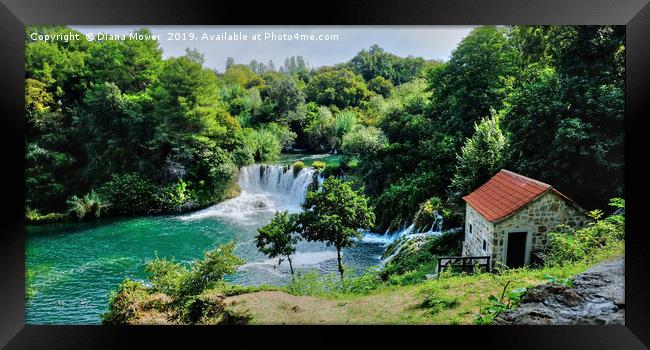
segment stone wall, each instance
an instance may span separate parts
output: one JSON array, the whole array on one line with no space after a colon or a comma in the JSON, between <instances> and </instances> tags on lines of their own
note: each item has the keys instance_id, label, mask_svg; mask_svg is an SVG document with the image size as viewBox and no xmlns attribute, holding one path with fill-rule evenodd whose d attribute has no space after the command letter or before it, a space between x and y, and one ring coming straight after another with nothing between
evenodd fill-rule
<instances>
[{"instance_id":1,"label":"stone wall","mask_svg":"<svg viewBox=\"0 0 650 350\"><path fill-rule=\"evenodd\" d=\"M500 261L505 264L504 247L507 232L520 231L527 231L530 235L530 252L542 250L546 248L548 243L547 236L548 232L554 230L557 225L561 224L565 224L576 227L584 226L588 219L584 214L551 191L529 203L513 215L500 222L494 223L494 234L491 242L494 248L492 251L492 257L495 262Z\"/></svg>"},{"instance_id":2,"label":"stone wall","mask_svg":"<svg viewBox=\"0 0 650 350\"><path fill-rule=\"evenodd\" d=\"M486 219L473 208L469 205L466 205L465 234L465 239L463 243L463 256L487 256L492 254L494 225ZM483 240L486 240L486 250L483 249ZM470 224L471 226L471 233L470 230Z\"/></svg>"}]
</instances>

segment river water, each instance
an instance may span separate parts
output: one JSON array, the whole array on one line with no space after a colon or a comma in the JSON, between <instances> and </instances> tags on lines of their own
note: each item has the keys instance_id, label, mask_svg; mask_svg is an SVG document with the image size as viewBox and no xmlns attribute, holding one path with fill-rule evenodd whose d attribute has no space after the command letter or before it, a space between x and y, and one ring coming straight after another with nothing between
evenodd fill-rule
<instances>
[{"instance_id":1,"label":"river water","mask_svg":"<svg viewBox=\"0 0 650 350\"><path fill-rule=\"evenodd\" d=\"M121 219L102 219L90 222L53 224L27 227L26 258L27 267L32 273L28 283L36 294L26 302L26 324L100 324L99 315L106 311L109 292L115 289L124 278L145 279L145 264L157 256L188 262L202 257L203 252L232 240L236 241L236 253L247 261L236 273L226 278L230 282L245 285L285 285L290 279L288 264L284 261L278 268L276 259L270 260L256 250L254 239L258 228L268 223L277 210L299 211L313 173L311 168L302 169L295 177L292 170L279 165L252 165L241 169L238 180L242 191L240 196L199 211L182 215L152 216ZM382 252L391 240L380 235L369 234L356 245L343 251L344 264L348 268L359 273L369 267L379 265ZM336 251L320 243L302 241L298 245L297 252L293 258L294 268L298 270L314 270L324 273L337 272Z\"/></svg>"}]
</instances>

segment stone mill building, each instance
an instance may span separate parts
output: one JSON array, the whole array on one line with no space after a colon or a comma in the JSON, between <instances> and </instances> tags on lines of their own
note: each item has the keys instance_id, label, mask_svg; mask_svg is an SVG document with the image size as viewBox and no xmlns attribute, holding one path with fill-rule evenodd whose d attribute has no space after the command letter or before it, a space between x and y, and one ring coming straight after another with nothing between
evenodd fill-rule
<instances>
[{"instance_id":1,"label":"stone mill building","mask_svg":"<svg viewBox=\"0 0 650 350\"><path fill-rule=\"evenodd\" d=\"M503 264L509 267L519 267L530 264L534 253L544 250L548 244L547 233L559 224L566 224L572 226L583 226L588 220L583 209L570 199L548 184L506 170L502 170L473 192L463 198L466 203L465 234L463 245L463 256L489 256L493 267Z\"/></svg>"}]
</instances>

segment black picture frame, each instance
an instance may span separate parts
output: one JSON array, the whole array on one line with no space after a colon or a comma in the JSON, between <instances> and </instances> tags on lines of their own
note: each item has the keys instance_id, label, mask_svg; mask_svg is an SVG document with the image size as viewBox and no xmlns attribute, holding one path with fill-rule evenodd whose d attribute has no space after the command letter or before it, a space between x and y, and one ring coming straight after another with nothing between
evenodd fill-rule
<instances>
[{"instance_id":1,"label":"black picture frame","mask_svg":"<svg viewBox=\"0 0 650 350\"><path fill-rule=\"evenodd\" d=\"M645 349L650 343L650 256L647 252L649 233L643 222L650 216L645 202L649 198L647 161L648 137L644 134L643 119L650 106L650 72L650 7L647 0L610 1L598 0L552 0L538 1L504 0L482 1L470 0L436 1L407 0L381 3L368 1L308 3L295 4L274 2L262 3L184 0L178 1L113 0L109 1L67 0L54 2L27 0L0 0L0 119L1 164L0 179L3 206L0 235L0 345L9 348L117 348L134 345L137 340L145 341L150 348L158 344L169 345L177 341L187 344L198 339L222 347L236 339L236 345L245 348L257 342L266 347L291 342L290 337L303 337L310 341L321 340L322 345L339 346L337 337L344 335L363 341L365 346L384 345L394 342L425 346L477 347L481 348L578 349ZM24 24L104 25L277 24L308 25L468 25L491 24L609 24L626 26L626 213L625 278L626 317L624 326L413 326L347 327L339 326L317 327L237 327L233 326L207 327L182 326L176 327L41 326L25 325L25 308L24 161Z\"/></svg>"}]
</instances>

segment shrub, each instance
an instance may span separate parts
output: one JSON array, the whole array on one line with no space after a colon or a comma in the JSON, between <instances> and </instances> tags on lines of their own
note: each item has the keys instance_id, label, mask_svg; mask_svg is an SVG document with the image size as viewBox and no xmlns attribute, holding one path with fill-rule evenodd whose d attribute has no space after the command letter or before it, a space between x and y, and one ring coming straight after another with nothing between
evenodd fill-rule
<instances>
[{"instance_id":1,"label":"shrub","mask_svg":"<svg viewBox=\"0 0 650 350\"><path fill-rule=\"evenodd\" d=\"M323 171L327 166L327 164L321 161L315 161L312 163L312 167L317 171Z\"/></svg>"},{"instance_id":2,"label":"shrub","mask_svg":"<svg viewBox=\"0 0 650 350\"><path fill-rule=\"evenodd\" d=\"M367 85L368 89L384 97L388 97L394 88L394 87L390 80L388 80L381 76L377 76L368 81Z\"/></svg>"},{"instance_id":3,"label":"shrub","mask_svg":"<svg viewBox=\"0 0 650 350\"><path fill-rule=\"evenodd\" d=\"M55 213L41 214L37 209L33 209L29 207L25 207L25 218L27 224L44 224L57 222L64 221L68 216L67 214L59 213Z\"/></svg>"},{"instance_id":4,"label":"shrub","mask_svg":"<svg viewBox=\"0 0 650 350\"><path fill-rule=\"evenodd\" d=\"M356 127L353 131L347 133L343 136L341 150L342 148L343 153L350 155L355 155L363 157L374 157L381 149L385 148L388 142L385 136L380 129L372 126L368 127L362 126L361 125Z\"/></svg>"},{"instance_id":5,"label":"shrub","mask_svg":"<svg viewBox=\"0 0 650 350\"><path fill-rule=\"evenodd\" d=\"M194 193L190 190L191 184L190 182L186 182L182 179L179 179L176 183L172 183L161 187L157 190L156 198L159 206L165 212L177 212L193 208L195 203L194 198Z\"/></svg>"},{"instance_id":6,"label":"shrub","mask_svg":"<svg viewBox=\"0 0 650 350\"><path fill-rule=\"evenodd\" d=\"M68 212L75 215L80 220L81 220L91 215L96 218L100 217L102 211L109 207L109 204L93 191L85 195L81 198L74 196L67 200L67 203L69 206Z\"/></svg>"},{"instance_id":7,"label":"shrub","mask_svg":"<svg viewBox=\"0 0 650 350\"><path fill-rule=\"evenodd\" d=\"M126 278L119 286L117 290L111 293L109 299L108 312L101 315L102 323L105 325L123 325L128 323L138 317L138 310L137 305L138 301L145 299L148 293L144 285L140 282L134 281Z\"/></svg>"},{"instance_id":8,"label":"shrub","mask_svg":"<svg viewBox=\"0 0 650 350\"><path fill-rule=\"evenodd\" d=\"M300 161L297 161L293 163L292 167L294 176L297 176L298 174L305 166L304 162Z\"/></svg>"},{"instance_id":9,"label":"shrub","mask_svg":"<svg viewBox=\"0 0 650 350\"><path fill-rule=\"evenodd\" d=\"M561 265L567 263L590 259L598 251L607 248L624 239L624 200L617 198L610 200L610 206L619 210L618 213L610 216L605 219L601 219L603 213L599 210L593 211L588 214L595 220L586 225L586 227L578 229L564 225L557 226L556 231L548 233L549 245L545 255L545 263L550 266Z\"/></svg>"},{"instance_id":10,"label":"shrub","mask_svg":"<svg viewBox=\"0 0 650 350\"><path fill-rule=\"evenodd\" d=\"M223 245L214 250L208 251L204 253L204 259L193 262L189 268L186 266L173 260L163 259L157 258L147 264L146 270L149 275L149 279L152 284L153 290L163 293L172 297L175 301L179 301L187 297L197 295L206 289L214 285L222 279L224 275L234 273L239 265L243 264L243 260L234 254L233 251L235 246L234 241Z\"/></svg>"},{"instance_id":11,"label":"shrub","mask_svg":"<svg viewBox=\"0 0 650 350\"><path fill-rule=\"evenodd\" d=\"M438 197L433 197L420 204L419 208L415 215L414 220L415 227L422 229L430 227L440 218L442 218L443 222L451 216L451 211L445 207L442 200Z\"/></svg>"},{"instance_id":12,"label":"shrub","mask_svg":"<svg viewBox=\"0 0 650 350\"><path fill-rule=\"evenodd\" d=\"M171 318L191 323L197 322L206 317L212 317L224 311L220 301L223 297L207 296L200 295L205 291L221 282L224 276L235 272L244 261L233 253L234 247L234 242L229 242L213 250L205 252L203 260L196 260L188 266L170 259L161 259L157 257L146 265L150 286L145 288L144 284L126 279L115 292L111 294L109 305L109 311L102 316L103 322L107 324L126 324L130 321L138 318L138 311L150 308L163 309L167 311L172 311ZM246 318L241 319L236 314L226 315L228 322L238 322ZM151 300L154 295L163 297L164 301Z\"/></svg>"},{"instance_id":13,"label":"shrub","mask_svg":"<svg viewBox=\"0 0 650 350\"><path fill-rule=\"evenodd\" d=\"M345 271L342 278L334 273L326 274L322 275L315 271L309 271L307 272L299 271L286 288L287 292L294 295L305 296L329 296L352 295L365 295L381 286L381 280L379 277L377 268L369 267L363 274L356 276L352 271Z\"/></svg>"},{"instance_id":14,"label":"shrub","mask_svg":"<svg viewBox=\"0 0 650 350\"><path fill-rule=\"evenodd\" d=\"M123 175L113 174L111 179L97 190L100 195L111 203L111 212L118 214L139 214L148 212L156 205L155 190L155 185L149 180L136 173L132 173Z\"/></svg>"},{"instance_id":15,"label":"shrub","mask_svg":"<svg viewBox=\"0 0 650 350\"><path fill-rule=\"evenodd\" d=\"M271 161L277 159L281 152L283 146L281 141L276 134L269 130L263 128L258 130L247 128L244 134L246 139L246 143L252 146L254 159L258 161Z\"/></svg>"},{"instance_id":16,"label":"shrub","mask_svg":"<svg viewBox=\"0 0 650 350\"><path fill-rule=\"evenodd\" d=\"M524 288L519 288L511 290L507 292L508 287L512 281L508 281L504 286L499 298L493 295L488 296L488 306L479 310L479 315L476 320L475 323L479 325L483 325L490 324L494 319L498 315L505 310L516 308L520 302L522 297L528 289Z\"/></svg>"},{"instance_id":17,"label":"shrub","mask_svg":"<svg viewBox=\"0 0 650 350\"><path fill-rule=\"evenodd\" d=\"M412 284L423 280L426 274L435 271L437 264L437 257L445 255L459 255L462 247L463 232L459 230L452 230L439 235L432 236L425 238L423 243L416 244L415 240L403 238L388 246L384 253L384 257L397 252L397 255L385 265L379 276L384 280L390 280L392 284ZM398 276L408 274L400 279L392 276Z\"/></svg>"}]
</instances>

